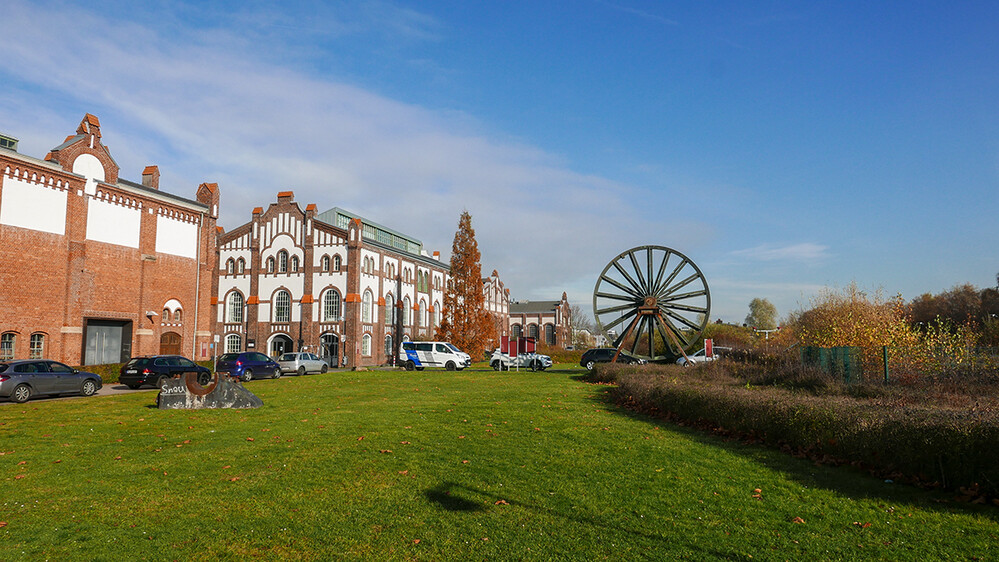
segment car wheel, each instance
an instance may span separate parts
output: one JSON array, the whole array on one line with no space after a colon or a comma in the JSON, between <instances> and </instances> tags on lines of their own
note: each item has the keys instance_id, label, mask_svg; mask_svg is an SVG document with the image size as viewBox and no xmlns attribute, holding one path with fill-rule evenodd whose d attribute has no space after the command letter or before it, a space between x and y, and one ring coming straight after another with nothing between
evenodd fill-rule
<instances>
[{"instance_id":1,"label":"car wheel","mask_svg":"<svg viewBox=\"0 0 999 562\"><path fill-rule=\"evenodd\" d=\"M324 374L328 372L328 366L325 364L323 364L320 372Z\"/></svg>"},{"instance_id":2,"label":"car wheel","mask_svg":"<svg viewBox=\"0 0 999 562\"><path fill-rule=\"evenodd\" d=\"M416 367L414 368L418 371L423 371L424 369L424 367Z\"/></svg>"},{"instance_id":3,"label":"car wheel","mask_svg":"<svg viewBox=\"0 0 999 562\"><path fill-rule=\"evenodd\" d=\"M248 382L252 380L253 378L253 374L252 370L248 369L246 370L245 370L243 375L240 379L244 382Z\"/></svg>"},{"instance_id":4,"label":"car wheel","mask_svg":"<svg viewBox=\"0 0 999 562\"><path fill-rule=\"evenodd\" d=\"M168 378L166 375L161 375L156 381L155 386L160 389L162 390L165 385L166 385Z\"/></svg>"},{"instance_id":5,"label":"car wheel","mask_svg":"<svg viewBox=\"0 0 999 562\"><path fill-rule=\"evenodd\" d=\"M531 370L536 372L537 371L539 370L539 364L536 362L532 362L530 366Z\"/></svg>"},{"instance_id":6,"label":"car wheel","mask_svg":"<svg viewBox=\"0 0 999 562\"><path fill-rule=\"evenodd\" d=\"M585 366L587 370L593 370L595 363L595 362L591 360L587 362Z\"/></svg>"},{"instance_id":7,"label":"car wheel","mask_svg":"<svg viewBox=\"0 0 999 562\"><path fill-rule=\"evenodd\" d=\"M280 378L282 375L280 368L275 368L273 372L272 378L275 379Z\"/></svg>"},{"instance_id":8,"label":"car wheel","mask_svg":"<svg viewBox=\"0 0 999 562\"><path fill-rule=\"evenodd\" d=\"M495 370L493 371L499 371L500 369L500 365L498 361L494 361L491 363L491 367Z\"/></svg>"},{"instance_id":9,"label":"car wheel","mask_svg":"<svg viewBox=\"0 0 999 562\"><path fill-rule=\"evenodd\" d=\"M208 385L210 383L212 376L208 373L202 372L198 374L197 380L199 385L204 386Z\"/></svg>"},{"instance_id":10,"label":"car wheel","mask_svg":"<svg viewBox=\"0 0 999 562\"><path fill-rule=\"evenodd\" d=\"M130 389L135 390L136 390L140 388L141 384L137 383L133 383L125 385Z\"/></svg>"},{"instance_id":11,"label":"car wheel","mask_svg":"<svg viewBox=\"0 0 999 562\"><path fill-rule=\"evenodd\" d=\"M11 400L16 403L22 403L26 402L29 398L31 394L31 390L26 384L21 384L16 387L11 395Z\"/></svg>"},{"instance_id":12,"label":"car wheel","mask_svg":"<svg viewBox=\"0 0 999 562\"><path fill-rule=\"evenodd\" d=\"M447 362L445 367L447 371L453 371L457 368L454 362L448 361L450 362Z\"/></svg>"},{"instance_id":13,"label":"car wheel","mask_svg":"<svg viewBox=\"0 0 999 562\"><path fill-rule=\"evenodd\" d=\"M415 363L412 361L407 361L405 364L405 370L410 371L416 370L415 369Z\"/></svg>"},{"instance_id":14,"label":"car wheel","mask_svg":"<svg viewBox=\"0 0 999 562\"><path fill-rule=\"evenodd\" d=\"M306 374L306 369L304 366L300 366L297 371L298 376L302 376Z\"/></svg>"},{"instance_id":15,"label":"car wheel","mask_svg":"<svg viewBox=\"0 0 999 562\"><path fill-rule=\"evenodd\" d=\"M81 388L81 394L84 396L91 396L97 392L97 386L95 381L91 379L86 379Z\"/></svg>"}]
</instances>

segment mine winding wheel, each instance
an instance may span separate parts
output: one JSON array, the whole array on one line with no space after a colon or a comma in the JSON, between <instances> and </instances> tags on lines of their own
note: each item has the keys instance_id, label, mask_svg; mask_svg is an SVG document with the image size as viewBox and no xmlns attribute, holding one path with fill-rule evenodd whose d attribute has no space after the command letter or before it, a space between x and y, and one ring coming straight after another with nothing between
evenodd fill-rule
<instances>
[{"instance_id":1,"label":"mine winding wheel","mask_svg":"<svg viewBox=\"0 0 999 562\"><path fill-rule=\"evenodd\" d=\"M649 245L632 248L620 254L605 267L598 278L593 295L594 316L599 329L610 344L617 349L651 361L670 361L684 354L699 342L710 316L710 293L706 280L698 267L682 253L664 246Z\"/></svg>"}]
</instances>

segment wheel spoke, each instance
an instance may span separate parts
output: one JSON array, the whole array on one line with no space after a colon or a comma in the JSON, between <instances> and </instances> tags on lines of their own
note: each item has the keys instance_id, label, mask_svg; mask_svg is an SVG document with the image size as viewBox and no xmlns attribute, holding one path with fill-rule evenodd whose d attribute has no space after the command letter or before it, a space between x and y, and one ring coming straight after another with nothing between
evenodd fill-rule
<instances>
[{"instance_id":1,"label":"wheel spoke","mask_svg":"<svg viewBox=\"0 0 999 562\"><path fill-rule=\"evenodd\" d=\"M664 293L658 296L661 298L668 296L676 291L681 288L687 285L700 277L699 273L695 273L691 275L682 281L678 284L671 287Z\"/></svg>"},{"instance_id":2,"label":"wheel spoke","mask_svg":"<svg viewBox=\"0 0 999 562\"><path fill-rule=\"evenodd\" d=\"M635 351L640 341L641 337L642 330L647 319L647 317L643 315L638 318L638 329L634 332L633 340L630 351L631 355L635 355Z\"/></svg>"},{"instance_id":3,"label":"wheel spoke","mask_svg":"<svg viewBox=\"0 0 999 562\"><path fill-rule=\"evenodd\" d=\"M656 357L655 348L655 336L654 325L655 323L653 318L649 317L647 321L648 349L649 347L648 355L651 357Z\"/></svg>"},{"instance_id":4,"label":"wheel spoke","mask_svg":"<svg viewBox=\"0 0 999 562\"><path fill-rule=\"evenodd\" d=\"M637 283L619 264L619 263L615 261L614 266L628 281L632 286L634 290L636 290L639 297L643 297L644 295L642 286Z\"/></svg>"},{"instance_id":5,"label":"wheel spoke","mask_svg":"<svg viewBox=\"0 0 999 562\"><path fill-rule=\"evenodd\" d=\"M631 296L627 296L608 293L599 292L594 295L601 298L603 298L624 301L635 303L636 298Z\"/></svg>"},{"instance_id":6,"label":"wheel spoke","mask_svg":"<svg viewBox=\"0 0 999 562\"><path fill-rule=\"evenodd\" d=\"M637 316L632 319L625 331L615 339L614 344L614 348L619 348L623 341L630 333L636 321L637 321L641 318Z\"/></svg>"},{"instance_id":7,"label":"wheel spoke","mask_svg":"<svg viewBox=\"0 0 999 562\"><path fill-rule=\"evenodd\" d=\"M629 258L631 262L636 275L638 277L639 283L642 288L643 294L649 294L649 289L646 284L645 279L642 273L641 267L639 265L634 252L629 252Z\"/></svg>"},{"instance_id":8,"label":"wheel spoke","mask_svg":"<svg viewBox=\"0 0 999 562\"><path fill-rule=\"evenodd\" d=\"M635 308L635 303L630 304L622 305L595 310L595 314L600 315L618 312Z\"/></svg>"},{"instance_id":9,"label":"wheel spoke","mask_svg":"<svg viewBox=\"0 0 999 562\"><path fill-rule=\"evenodd\" d=\"M674 343L678 344L684 349L689 346L689 342L684 336L683 332L674 325L669 319L659 315L658 317L662 320L663 324L673 336L675 339ZM679 348L675 351L681 351Z\"/></svg>"},{"instance_id":10,"label":"wheel spoke","mask_svg":"<svg viewBox=\"0 0 999 562\"><path fill-rule=\"evenodd\" d=\"M613 285L637 299L641 299L643 296L636 292L631 288L627 287L615 280L603 274L599 280L605 281Z\"/></svg>"},{"instance_id":11,"label":"wheel spoke","mask_svg":"<svg viewBox=\"0 0 999 562\"><path fill-rule=\"evenodd\" d=\"M669 293L665 292L670 286L673 280L678 276L680 272L688 262L684 257L678 266L673 270L669 276L662 285L659 286L659 290L657 292L657 298Z\"/></svg>"},{"instance_id":12,"label":"wheel spoke","mask_svg":"<svg viewBox=\"0 0 999 562\"><path fill-rule=\"evenodd\" d=\"M684 324L693 329L697 330L701 329L699 325L694 323L680 315L674 312L668 308L663 307L659 307L660 310L668 316Z\"/></svg>"},{"instance_id":13,"label":"wheel spoke","mask_svg":"<svg viewBox=\"0 0 999 562\"><path fill-rule=\"evenodd\" d=\"M611 329L630 317L637 314L637 309L633 310L627 314L623 315L617 319L610 323L602 327L606 331L610 331Z\"/></svg>"},{"instance_id":14,"label":"wheel spoke","mask_svg":"<svg viewBox=\"0 0 999 562\"><path fill-rule=\"evenodd\" d=\"M702 314L706 314L708 310L707 308L673 303L660 303L660 308L663 310L682 310L688 312L692 312Z\"/></svg>"},{"instance_id":15,"label":"wheel spoke","mask_svg":"<svg viewBox=\"0 0 999 562\"><path fill-rule=\"evenodd\" d=\"M707 296L707 291L703 289L702 290L694 291L677 295L672 295L667 298L658 299L658 302L662 303L665 302L674 302L676 301L694 297Z\"/></svg>"},{"instance_id":16,"label":"wheel spoke","mask_svg":"<svg viewBox=\"0 0 999 562\"><path fill-rule=\"evenodd\" d=\"M667 267L671 253L668 249L661 263L658 272L656 276L655 282L652 287L654 293L658 293L661 286L661 283Z\"/></svg>"}]
</instances>

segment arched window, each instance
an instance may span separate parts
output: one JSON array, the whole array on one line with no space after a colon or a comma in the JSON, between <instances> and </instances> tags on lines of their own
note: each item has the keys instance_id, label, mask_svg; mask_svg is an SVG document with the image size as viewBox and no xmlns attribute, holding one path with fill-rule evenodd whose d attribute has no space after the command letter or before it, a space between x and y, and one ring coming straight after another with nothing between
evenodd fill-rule
<instances>
[{"instance_id":1,"label":"arched window","mask_svg":"<svg viewBox=\"0 0 999 562\"><path fill-rule=\"evenodd\" d=\"M173 315L173 319L174 323L181 323L182 321L182 313L181 309L177 309L174 313Z\"/></svg>"},{"instance_id":2,"label":"arched window","mask_svg":"<svg viewBox=\"0 0 999 562\"><path fill-rule=\"evenodd\" d=\"M241 336L237 334L230 334L226 336L225 345L225 353L239 353L242 349L242 345Z\"/></svg>"},{"instance_id":3,"label":"arched window","mask_svg":"<svg viewBox=\"0 0 999 562\"><path fill-rule=\"evenodd\" d=\"M369 290L365 290L362 299L362 322L368 323L372 323L372 294Z\"/></svg>"},{"instance_id":4,"label":"arched window","mask_svg":"<svg viewBox=\"0 0 999 562\"><path fill-rule=\"evenodd\" d=\"M534 338L537 339L538 337L538 325L533 323L531 323L528 327L528 337Z\"/></svg>"},{"instance_id":5,"label":"arched window","mask_svg":"<svg viewBox=\"0 0 999 562\"><path fill-rule=\"evenodd\" d=\"M235 264L234 260L230 258L226 263L226 274L233 274L235 269Z\"/></svg>"},{"instance_id":6,"label":"arched window","mask_svg":"<svg viewBox=\"0 0 999 562\"><path fill-rule=\"evenodd\" d=\"M29 359L40 359L44 357L45 339L45 334L41 333L35 333L30 335Z\"/></svg>"},{"instance_id":7,"label":"arched window","mask_svg":"<svg viewBox=\"0 0 999 562\"><path fill-rule=\"evenodd\" d=\"M341 300L340 294L335 289L330 289L324 294L323 301L323 321L330 322L334 322L339 321L340 316Z\"/></svg>"},{"instance_id":8,"label":"arched window","mask_svg":"<svg viewBox=\"0 0 999 562\"><path fill-rule=\"evenodd\" d=\"M515 339L522 337L522 326L519 324L514 324L511 330L511 337Z\"/></svg>"},{"instance_id":9,"label":"arched window","mask_svg":"<svg viewBox=\"0 0 999 562\"><path fill-rule=\"evenodd\" d=\"M385 322L389 325L394 325L397 317L396 314L396 310L394 300L392 294L387 294L385 297L386 307Z\"/></svg>"},{"instance_id":10,"label":"arched window","mask_svg":"<svg viewBox=\"0 0 999 562\"><path fill-rule=\"evenodd\" d=\"M391 335L387 335L385 338L385 353L386 359L393 357L393 340Z\"/></svg>"},{"instance_id":11,"label":"arched window","mask_svg":"<svg viewBox=\"0 0 999 562\"><path fill-rule=\"evenodd\" d=\"M556 344L555 327L553 324L545 324L545 343L551 346Z\"/></svg>"},{"instance_id":12,"label":"arched window","mask_svg":"<svg viewBox=\"0 0 999 562\"><path fill-rule=\"evenodd\" d=\"M16 338L16 334L12 332L7 332L0 335L0 359L5 360L9 360L14 358Z\"/></svg>"},{"instance_id":13,"label":"arched window","mask_svg":"<svg viewBox=\"0 0 999 562\"><path fill-rule=\"evenodd\" d=\"M423 325L422 320L422 308L420 305L422 301L416 305L414 317L414 322L417 328Z\"/></svg>"},{"instance_id":14,"label":"arched window","mask_svg":"<svg viewBox=\"0 0 999 562\"><path fill-rule=\"evenodd\" d=\"M235 292L230 293L227 302L227 309L226 318L228 323L243 323L243 316L244 300L242 294L234 291Z\"/></svg>"},{"instance_id":15,"label":"arched window","mask_svg":"<svg viewBox=\"0 0 999 562\"><path fill-rule=\"evenodd\" d=\"M243 258L239 258L236 263L236 273L239 274L244 274L245 270L245 261Z\"/></svg>"},{"instance_id":16,"label":"arched window","mask_svg":"<svg viewBox=\"0 0 999 562\"><path fill-rule=\"evenodd\" d=\"M291 261L291 271L294 272L298 272L299 270L299 260L298 256L292 256Z\"/></svg>"},{"instance_id":17,"label":"arched window","mask_svg":"<svg viewBox=\"0 0 999 562\"><path fill-rule=\"evenodd\" d=\"M273 273L275 269L275 261L274 257L269 257L266 261L266 269L267 273Z\"/></svg>"},{"instance_id":18,"label":"arched window","mask_svg":"<svg viewBox=\"0 0 999 562\"><path fill-rule=\"evenodd\" d=\"M288 254L286 250L282 250L278 252L277 257L278 273L286 273L288 270Z\"/></svg>"},{"instance_id":19,"label":"arched window","mask_svg":"<svg viewBox=\"0 0 999 562\"><path fill-rule=\"evenodd\" d=\"M419 321L421 326L426 326L429 324L428 313L426 302L424 299L421 299L419 306L420 319Z\"/></svg>"},{"instance_id":20,"label":"arched window","mask_svg":"<svg viewBox=\"0 0 999 562\"><path fill-rule=\"evenodd\" d=\"M287 291L281 290L276 293L274 299L274 322L290 322L291 301L289 293Z\"/></svg>"},{"instance_id":21,"label":"arched window","mask_svg":"<svg viewBox=\"0 0 999 562\"><path fill-rule=\"evenodd\" d=\"M161 322L164 323L170 322L172 316L169 310L169 309L164 308L162 312L161 318Z\"/></svg>"},{"instance_id":22,"label":"arched window","mask_svg":"<svg viewBox=\"0 0 999 562\"><path fill-rule=\"evenodd\" d=\"M340 270L341 272L342 262L341 256L337 255L333 257L333 270L339 272Z\"/></svg>"},{"instance_id":23,"label":"arched window","mask_svg":"<svg viewBox=\"0 0 999 562\"><path fill-rule=\"evenodd\" d=\"M407 326L411 325L410 315L412 308L412 304L410 299L407 295L404 300L403 313L403 325Z\"/></svg>"},{"instance_id":24,"label":"arched window","mask_svg":"<svg viewBox=\"0 0 999 562\"><path fill-rule=\"evenodd\" d=\"M371 335L366 333L362 337L361 348L361 352L363 356L371 356Z\"/></svg>"},{"instance_id":25,"label":"arched window","mask_svg":"<svg viewBox=\"0 0 999 562\"><path fill-rule=\"evenodd\" d=\"M321 259L321 271L325 272L329 272L331 263L329 255L324 255Z\"/></svg>"},{"instance_id":26,"label":"arched window","mask_svg":"<svg viewBox=\"0 0 999 562\"><path fill-rule=\"evenodd\" d=\"M440 325L441 306L439 301L435 301L434 305L433 318L433 326L437 326Z\"/></svg>"}]
</instances>

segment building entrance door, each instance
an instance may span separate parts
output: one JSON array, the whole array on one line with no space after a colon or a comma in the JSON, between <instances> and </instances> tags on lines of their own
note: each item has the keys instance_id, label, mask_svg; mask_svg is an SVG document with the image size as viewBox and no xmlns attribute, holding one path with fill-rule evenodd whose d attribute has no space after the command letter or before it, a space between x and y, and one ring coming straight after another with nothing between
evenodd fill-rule
<instances>
[{"instance_id":1,"label":"building entrance door","mask_svg":"<svg viewBox=\"0 0 999 562\"><path fill-rule=\"evenodd\" d=\"M167 332L162 334L160 344L160 355L181 355L181 336L174 332Z\"/></svg>"},{"instance_id":2,"label":"building entrance door","mask_svg":"<svg viewBox=\"0 0 999 562\"><path fill-rule=\"evenodd\" d=\"M283 335L276 335L271 343L271 348L270 353L272 357L277 357L286 353L294 351L292 340L288 337Z\"/></svg>"},{"instance_id":3,"label":"building entrance door","mask_svg":"<svg viewBox=\"0 0 999 562\"><path fill-rule=\"evenodd\" d=\"M331 367L335 367L339 366L339 337L335 334L323 334L320 339L320 354L322 359L328 363Z\"/></svg>"},{"instance_id":4,"label":"building entrance door","mask_svg":"<svg viewBox=\"0 0 999 562\"><path fill-rule=\"evenodd\" d=\"M126 362L131 356L131 322L95 320L87 320L84 337L84 365L95 365Z\"/></svg>"}]
</instances>

